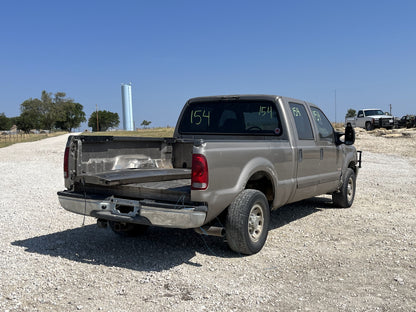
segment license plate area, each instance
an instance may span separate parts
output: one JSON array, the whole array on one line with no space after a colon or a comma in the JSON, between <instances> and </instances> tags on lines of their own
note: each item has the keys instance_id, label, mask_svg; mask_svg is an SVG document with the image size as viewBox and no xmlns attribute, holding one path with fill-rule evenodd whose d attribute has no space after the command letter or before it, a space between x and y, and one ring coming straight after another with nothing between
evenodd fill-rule
<instances>
[{"instance_id":1,"label":"license plate area","mask_svg":"<svg viewBox=\"0 0 416 312\"><path fill-rule=\"evenodd\" d=\"M138 215L140 211L141 206L139 202L138 201L122 199L111 197L108 201L101 203L101 209L110 210L112 214L125 216L134 217Z\"/></svg>"}]
</instances>

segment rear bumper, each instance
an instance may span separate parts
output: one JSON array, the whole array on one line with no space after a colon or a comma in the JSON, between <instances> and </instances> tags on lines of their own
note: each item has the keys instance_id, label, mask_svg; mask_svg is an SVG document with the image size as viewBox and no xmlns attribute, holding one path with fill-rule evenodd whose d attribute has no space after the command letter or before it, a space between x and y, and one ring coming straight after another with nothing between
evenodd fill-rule
<instances>
[{"instance_id":1,"label":"rear bumper","mask_svg":"<svg viewBox=\"0 0 416 312\"><path fill-rule=\"evenodd\" d=\"M154 201L141 200L139 201L112 197L90 196L84 196L78 193L74 193L67 191L57 193L61 206L68 211L79 214L107 220L130 223L145 224L163 227L178 228L186 229L187 228L197 228L203 225L205 221L207 212L207 207L203 205L197 206L154 202Z\"/></svg>"}]
</instances>

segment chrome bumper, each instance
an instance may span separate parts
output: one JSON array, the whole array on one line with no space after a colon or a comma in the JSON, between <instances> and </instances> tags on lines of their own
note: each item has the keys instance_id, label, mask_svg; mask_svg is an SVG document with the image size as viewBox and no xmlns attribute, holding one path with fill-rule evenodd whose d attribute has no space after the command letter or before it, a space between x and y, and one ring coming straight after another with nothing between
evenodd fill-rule
<instances>
[{"instance_id":1,"label":"chrome bumper","mask_svg":"<svg viewBox=\"0 0 416 312\"><path fill-rule=\"evenodd\" d=\"M130 223L145 224L163 227L180 228L184 229L189 228L198 228L204 224L207 212L207 206L193 206L178 204L159 203L145 200L138 201L111 197L104 198L96 197L89 197L85 198L81 195L77 193L65 192L58 192L58 196L61 206L68 211L83 215L90 216L101 219Z\"/></svg>"}]
</instances>

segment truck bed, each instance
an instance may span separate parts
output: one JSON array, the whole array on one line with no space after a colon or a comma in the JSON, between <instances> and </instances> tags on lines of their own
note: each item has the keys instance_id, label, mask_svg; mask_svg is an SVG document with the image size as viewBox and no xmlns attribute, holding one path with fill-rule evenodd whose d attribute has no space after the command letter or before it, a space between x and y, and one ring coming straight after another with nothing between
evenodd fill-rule
<instances>
[{"instance_id":1,"label":"truck bed","mask_svg":"<svg viewBox=\"0 0 416 312\"><path fill-rule=\"evenodd\" d=\"M139 200L144 199L173 202L190 203L191 183L191 171L193 140L178 140L171 138L108 137L92 136L73 136L71 149L77 152L71 156L72 163L69 164L72 180L66 180L68 190L80 194L96 194L102 196L112 196Z\"/></svg>"}]
</instances>

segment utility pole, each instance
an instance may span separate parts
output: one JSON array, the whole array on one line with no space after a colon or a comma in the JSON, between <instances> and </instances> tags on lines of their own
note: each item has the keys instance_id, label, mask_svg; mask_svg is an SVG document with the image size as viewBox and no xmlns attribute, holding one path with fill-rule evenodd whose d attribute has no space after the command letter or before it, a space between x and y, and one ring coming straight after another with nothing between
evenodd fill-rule
<instances>
[{"instance_id":1,"label":"utility pole","mask_svg":"<svg viewBox=\"0 0 416 312\"><path fill-rule=\"evenodd\" d=\"M392 104L389 104L390 108L390 116L392 116Z\"/></svg>"},{"instance_id":2,"label":"utility pole","mask_svg":"<svg viewBox=\"0 0 416 312\"><path fill-rule=\"evenodd\" d=\"M97 129L96 127L98 133L99 129L99 125L98 110L98 106L96 103L96 113L97 125Z\"/></svg>"},{"instance_id":3,"label":"utility pole","mask_svg":"<svg viewBox=\"0 0 416 312\"><path fill-rule=\"evenodd\" d=\"M336 88L335 90L335 99L334 97L335 105L335 123L337 123L337 101Z\"/></svg>"}]
</instances>

